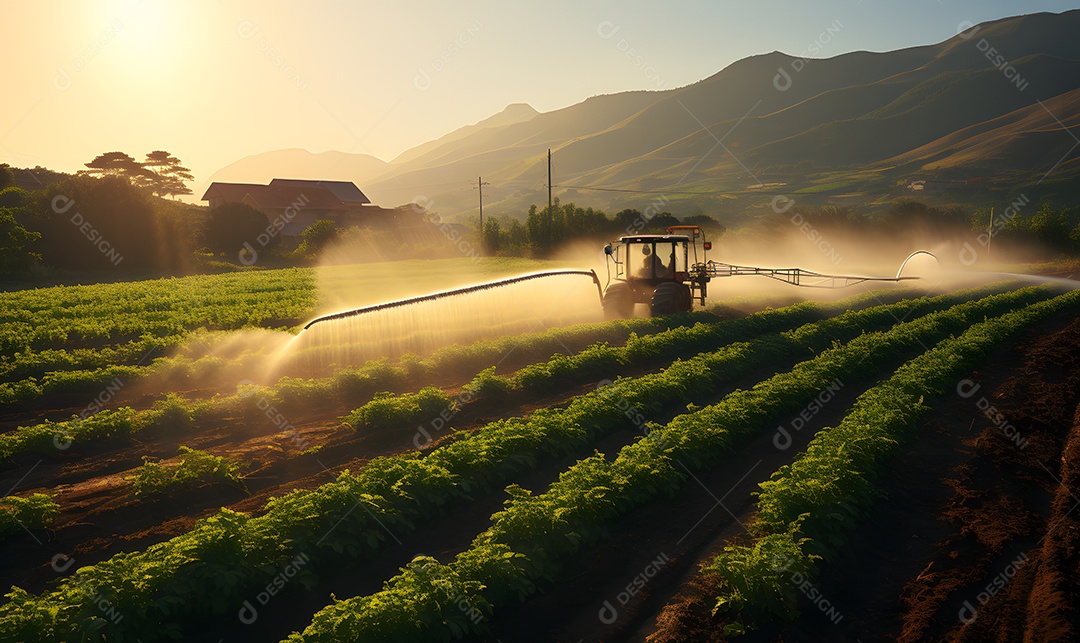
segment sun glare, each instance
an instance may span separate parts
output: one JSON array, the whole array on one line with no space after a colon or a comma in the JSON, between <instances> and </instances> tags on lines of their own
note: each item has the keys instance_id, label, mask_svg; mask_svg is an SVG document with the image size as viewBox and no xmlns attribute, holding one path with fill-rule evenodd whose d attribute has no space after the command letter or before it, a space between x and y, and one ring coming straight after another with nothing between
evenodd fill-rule
<instances>
[{"instance_id":1,"label":"sun glare","mask_svg":"<svg viewBox=\"0 0 1080 643\"><path fill-rule=\"evenodd\" d=\"M90 36L94 38L88 49L101 51L91 65L101 87L121 92L134 102L142 102L148 96L168 97L176 88L186 85L205 56L205 46L200 46L199 29L195 15L200 13L194 3L170 3L163 0L143 0L118 3L96 13L95 27L99 30Z\"/></svg>"}]
</instances>

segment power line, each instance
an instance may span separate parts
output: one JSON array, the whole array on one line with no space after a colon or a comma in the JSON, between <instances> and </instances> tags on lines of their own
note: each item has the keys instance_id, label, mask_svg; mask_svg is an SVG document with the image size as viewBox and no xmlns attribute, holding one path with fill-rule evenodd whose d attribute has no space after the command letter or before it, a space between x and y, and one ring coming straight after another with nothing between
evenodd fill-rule
<instances>
[{"instance_id":1,"label":"power line","mask_svg":"<svg viewBox=\"0 0 1080 643\"><path fill-rule=\"evenodd\" d=\"M555 185L556 188L573 189L596 191L628 193L647 194L681 194L705 196L715 196L727 194L759 194L774 193L781 194L786 192L782 190L772 191L764 189L758 190L716 190L707 192L679 190L640 190L620 188L611 188L592 186L560 185Z\"/></svg>"},{"instance_id":2,"label":"power line","mask_svg":"<svg viewBox=\"0 0 1080 643\"><path fill-rule=\"evenodd\" d=\"M682 194L713 195L717 192L699 192L666 190L641 190L617 188L610 188L590 186L562 185L557 185L553 187L568 189L577 189L594 191L613 192L627 193L658 194L673 193Z\"/></svg>"}]
</instances>

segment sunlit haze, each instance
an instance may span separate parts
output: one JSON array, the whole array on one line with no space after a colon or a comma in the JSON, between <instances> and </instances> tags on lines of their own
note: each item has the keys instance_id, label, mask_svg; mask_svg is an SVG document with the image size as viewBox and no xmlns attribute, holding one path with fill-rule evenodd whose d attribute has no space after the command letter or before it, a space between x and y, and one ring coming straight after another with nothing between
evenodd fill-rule
<instances>
[{"instance_id":1,"label":"sunlit haze","mask_svg":"<svg viewBox=\"0 0 1080 643\"><path fill-rule=\"evenodd\" d=\"M7 80L0 120L0 161L19 167L39 165L71 173L103 151L121 150L138 157L155 148L171 151L193 170L197 186L218 169L247 155L283 148L367 153L388 161L406 149L496 113L511 103L527 103L541 112L568 106L594 95L637 89L671 89L706 78L738 59L775 50L812 57L826 57L861 49L880 51L936 42L955 35L961 26L1024 12L1067 10L1076 4L1057 0L1019 3L974 1L886 3L856 1L723 3L569 2L527 3L481 2L286 2L122 0L114 1L6 3L2 28ZM818 36L837 22L844 26L824 43Z\"/></svg>"}]
</instances>

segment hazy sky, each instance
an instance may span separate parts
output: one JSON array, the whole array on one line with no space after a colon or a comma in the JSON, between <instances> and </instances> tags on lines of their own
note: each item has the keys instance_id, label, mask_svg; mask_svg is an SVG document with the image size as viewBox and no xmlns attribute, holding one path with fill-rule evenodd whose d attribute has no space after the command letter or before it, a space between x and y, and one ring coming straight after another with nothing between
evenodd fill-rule
<instances>
[{"instance_id":1,"label":"hazy sky","mask_svg":"<svg viewBox=\"0 0 1080 643\"><path fill-rule=\"evenodd\" d=\"M99 153L119 149L139 158L154 149L170 150L194 170L197 185L219 168L249 154L288 147L367 153L389 160L406 149L493 114L512 102L526 102L542 112L563 107L597 94L627 90L673 88L705 78L742 57L775 50L821 58L861 49L880 51L941 41L956 34L963 24L1036 11L1061 11L1078 7L1077 1L930 0L922 1L846 0L722 2L552 1L354 1L132 0L98 1L0 0L0 45L6 65L0 111L0 162L75 171Z\"/></svg>"}]
</instances>

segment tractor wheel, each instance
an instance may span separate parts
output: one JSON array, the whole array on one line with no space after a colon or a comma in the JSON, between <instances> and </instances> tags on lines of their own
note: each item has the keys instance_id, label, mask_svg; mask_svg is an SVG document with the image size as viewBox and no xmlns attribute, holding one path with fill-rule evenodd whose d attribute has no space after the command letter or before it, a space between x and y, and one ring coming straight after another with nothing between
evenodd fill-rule
<instances>
[{"instance_id":1,"label":"tractor wheel","mask_svg":"<svg viewBox=\"0 0 1080 643\"><path fill-rule=\"evenodd\" d=\"M608 285L604 293L602 303L605 319L610 320L628 318L632 316L634 304L633 291L626 282L617 281Z\"/></svg>"},{"instance_id":2,"label":"tractor wheel","mask_svg":"<svg viewBox=\"0 0 1080 643\"><path fill-rule=\"evenodd\" d=\"M689 288L684 284L673 282L666 282L658 285L653 293L651 301L651 315L654 317L671 314L690 311L692 296Z\"/></svg>"}]
</instances>

